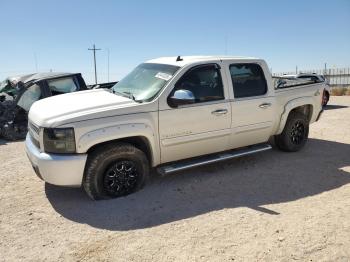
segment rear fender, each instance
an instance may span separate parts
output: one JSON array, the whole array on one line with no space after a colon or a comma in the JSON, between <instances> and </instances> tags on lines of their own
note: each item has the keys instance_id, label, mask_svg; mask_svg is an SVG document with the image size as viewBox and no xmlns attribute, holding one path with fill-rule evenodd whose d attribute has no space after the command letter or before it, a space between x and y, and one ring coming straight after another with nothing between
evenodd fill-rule
<instances>
[{"instance_id":1,"label":"rear fender","mask_svg":"<svg viewBox=\"0 0 350 262\"><path fill-rule=\"evenodd\" d=\"M302 98L297 98L292 100L287 103L285 107L280 120L280 124L276 134L278 134L282 133L288 118L290 112L294 109L302 106L309 105L312 107L313 107L314 101L314 97L300 97Z\"/></svg>"}]
</instances>

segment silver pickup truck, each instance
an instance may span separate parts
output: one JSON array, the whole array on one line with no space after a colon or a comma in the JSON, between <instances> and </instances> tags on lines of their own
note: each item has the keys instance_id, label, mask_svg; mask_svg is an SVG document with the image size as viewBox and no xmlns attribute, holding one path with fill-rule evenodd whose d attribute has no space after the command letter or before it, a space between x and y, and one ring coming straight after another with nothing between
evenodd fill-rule
<instances>
[{"instance_id":1,"label":"silver pickup truck","mask_svg":"<svg viewBox=\"0 0 350 262\"><path fill-rule=\"evenodd\" d=\"M264 60L254 58L234 57L166 57L148 61L138 66L110 90L104 89L91 90L51 97L34 103L29 112L29 132L26 139L26 149L28 157L37 175L48 183L63 186L82 186L92 199L103 199L124 196L140 189L148 179L150 167L155 167L161 173L166 174L193 167L267 150L271 148L267 141L274 137L277 147L284 151L299 151L306 143L310 124L318 120L322 111L322 99L325 86L321 83L293 83L275 87L272 77Z\"/></svg>"}]
</instances>

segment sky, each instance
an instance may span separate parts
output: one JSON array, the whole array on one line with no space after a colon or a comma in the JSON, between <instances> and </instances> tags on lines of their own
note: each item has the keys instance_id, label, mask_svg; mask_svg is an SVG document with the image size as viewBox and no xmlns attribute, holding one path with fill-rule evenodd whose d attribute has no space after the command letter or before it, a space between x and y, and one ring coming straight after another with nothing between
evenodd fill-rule
<instances>
[{"instance_id":1,"label":"sky","mask_svg":"<svg viewBox=\"0 0 350 262\"><path fill-rule=\"evenodd\" d=\"M50 0L0 0L0 80L13 75L32 73L38 71L81 72L87 83L94 83L93 53L88 50L94 44L102 50L97 51L97 66L98 82L103 82L119 80L136 66L144 61L161 56L194 55L227 55L259 57L266 60L274 73L295 70L296 66L300 69L322 69L327 62L327 68L340 67L350 67L350 0L295 0L291 1L281 0L252 0L248 1L222 0L194 0L158 1L154 0L142 1L130 0L126 1Z\"/></svg>"}]
</instances>

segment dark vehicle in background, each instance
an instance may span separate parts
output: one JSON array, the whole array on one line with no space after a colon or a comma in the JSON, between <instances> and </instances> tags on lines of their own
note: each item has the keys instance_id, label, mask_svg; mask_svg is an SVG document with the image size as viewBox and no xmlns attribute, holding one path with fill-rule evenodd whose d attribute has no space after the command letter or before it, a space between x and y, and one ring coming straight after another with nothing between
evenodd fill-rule
<instances>
[{"instance_id":1,"label":"dark vehicle in background","mask_svg":"<svg viewBox=\"0 0 350 262\"><path fill-rule=\"evenodd\" d=\"M323 75L319 75L315 73L299 73L301 74L291 75L283 75L282 79L283 78L289 78L289 79L293 78L298 79L309 80L315 83L320 83L324 82L326 87L323 94L323 100L322 105L325 106L328 104L330 96L330 88L329 84L327 80Z\"/></svg>"},{"instance_id":2,"label":"dark vehicle in background","mask_svg":"<svg viewBox=\"0 0 350 262\"><path fill-rule=\"evenodd\" d=\"M111 88L116 82L87 86L83 78L80 73L64 73L50 72L48 73L40 73L11 77L6 79L0 83L0 137L10 140L24 139L27 133L28 117L28 113L31 106L35 101L56 95L96 88Z\"/></svg>"}]
</instances>

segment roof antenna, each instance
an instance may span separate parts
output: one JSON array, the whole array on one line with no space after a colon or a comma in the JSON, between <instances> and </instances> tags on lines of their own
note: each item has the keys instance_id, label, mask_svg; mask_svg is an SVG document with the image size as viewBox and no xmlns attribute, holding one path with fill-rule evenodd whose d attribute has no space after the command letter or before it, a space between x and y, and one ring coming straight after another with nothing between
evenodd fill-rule
<instances>
[{"instance_id":1,"label":"roof antenna","mask_svg":"<svg viewBox=\"0 0 350 262\"><path fill-rule=\"evenodd\" d=\"M182 56L178 56L176 60L178 63L178 61L182 61L184 60L180 57Z\"/></svg>"}]
</instances>

